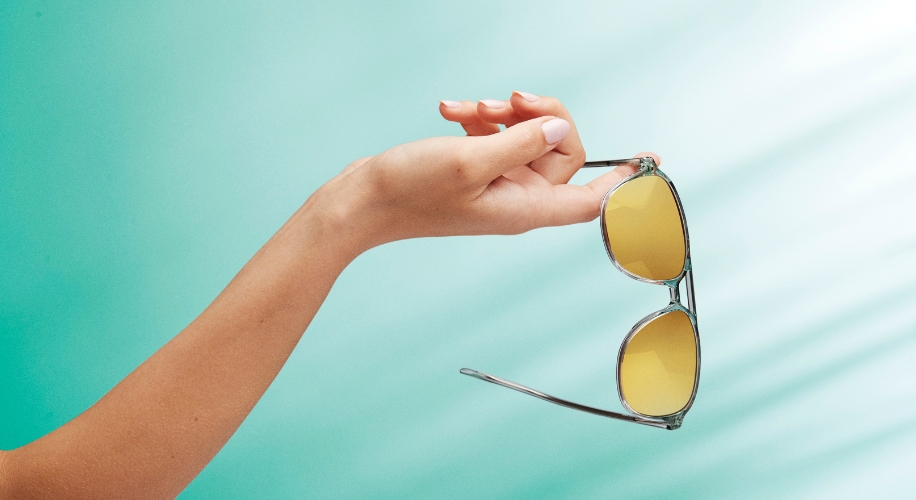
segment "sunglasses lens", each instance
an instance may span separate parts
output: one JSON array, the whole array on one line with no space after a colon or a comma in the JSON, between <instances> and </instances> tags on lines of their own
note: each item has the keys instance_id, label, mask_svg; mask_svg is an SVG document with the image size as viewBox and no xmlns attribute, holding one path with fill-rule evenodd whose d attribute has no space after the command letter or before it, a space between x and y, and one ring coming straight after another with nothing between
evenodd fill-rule
<instances>
[{"instance_id":1,"label":"sunglasses lens","mask_svg":"<svg viewBox=\"0 0 916 500\"><path fill-rule=\"evenodd\" d=\"M605 207L604 220L607 243L618 264L632 274L647 279L661 281L673 279L682 273L686 259L686 243L680 214L672 191L665 180L659 176L651 175L631 180L618 187L610 196Z\"/></svg>"},{"instance_id":2,"label":"sunglasses lens","mask_svg":"<svg viewBox=\"0 0 916 500\"><path fill-rule=\"evenodd\" d=\"M643 325L631 338L625 348L620 366L620 388L623 398L633 411L650 416L661 416L673 414L683 409L689 401L695 384L697 361L697 346L693 326L687 314L681 311L673 311L664 314Z\"/></svg>"}]
</instances>

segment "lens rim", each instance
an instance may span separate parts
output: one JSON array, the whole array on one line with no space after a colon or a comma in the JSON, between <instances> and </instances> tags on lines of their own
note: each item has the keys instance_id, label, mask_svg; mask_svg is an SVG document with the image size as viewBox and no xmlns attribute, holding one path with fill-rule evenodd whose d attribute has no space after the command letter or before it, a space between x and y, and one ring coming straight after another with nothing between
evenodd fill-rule
<instances>
[{"instance_id":1,"label":"lens rim","mask_svg":"<svg viewBox=\"0 0 916 500\"><path fill-rule=\"evenodd\" d=\"M641 282L668 286L671 294L671 301L668 306L643 317L626 335L618 351L616 371L616 383L619 400L628 413L644 418L666 422L672 430L680 427L684 417L693 405L698 391L701 367L701 346L696 317L696 310L693 287L692 270L689 233L681 199L672 181L659 169L652 157L641 157L639 161L639 166L635 173L620 181L606 193L602 201L599 220L603 243L608 256L615 267L626 276ZM684 233L685 251L684 267L678 276L669 280L653 280L635 275L622 267L614 255L610 247L605 217L607 203L614 192L626 183L639 178L653 175L661 177L669 187L675 200ZM687 314L693 327L696 345L696 370L693 390L687 403L680 411L667 415L658 416L642 414L630 407L623 395L620 372L624 353L631 339L645 324L661 315L679 309ZM680 302L679 286L682 280L686 281L688 303L686 308Z\"/></svg>"},{"instance_id":2,"label":"lens rim","mask_svg":"<svg viewBox=\"0 0 916 500\"><path fill-rule=\"evenodd\" d=\"M683 208L680 198L672 182L656 165L651 157L640 158L641 164L635 173L620 181L606 193L602 201L599 218L602 238L605 249L610 260L619 271L631 278L641 282L671 286L676 286L690 269L690 254L689 235ZM685 245L685 254L684 265L679 275L669 280L653 280L636 275L628 271L622 266L614 255L608 238L606 222L606 207L612 194L626 183L645 176L657 176L663 179L670 189L675 200L682 227Z\"/></svg>"},{"instance_id":3,"label":"lens rim","mask_svg":"<svg viewBox=\"0 0 916 500\"><path fill-rule=\"evenodd\" d=\"M698 390L701 364L700 341L695 314L678 302L673 302L666 307L647 315L634 325L623 340L618 351L616 370L616 383L619 400L623 406L629 413L645 418L671 420L676 421L678 425L693 404ZM664 415L650 415L641 413L633 409L627 402L624 396L621 384L621 368L624 354L629 343L638 331L647 324L660 316L675 311L685 312L691 323L696 347L696 363L694 383L690 397L685 406L676 412Z\"/></svg>"}]
</instances>

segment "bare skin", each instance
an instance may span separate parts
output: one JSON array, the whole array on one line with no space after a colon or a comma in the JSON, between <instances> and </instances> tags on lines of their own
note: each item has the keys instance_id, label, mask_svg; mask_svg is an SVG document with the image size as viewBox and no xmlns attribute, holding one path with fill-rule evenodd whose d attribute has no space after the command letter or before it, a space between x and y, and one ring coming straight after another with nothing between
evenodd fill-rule
<instances>
[{"instance_id":1,"label":"bare skin","mask_svg":"<svg viewBox=\"0 0 916 500\"><path fill-rule=\"evenodd\" d=\"M280 371L343 269L362 252L391 241L417 237L482 234L517 234L539 227L590 221L597 216L602 195L633 169L623 166L582 187L566 184L586 159L574 125L562 103L552 98L516 93L500 107L471 102L440 104L440 113L448 120L461 123L469 136L432 138L398 146L376 156L358 160L318 190L252 258L200 316L81 415L47 435L14 451L0 452L0 498L170 498L179 494L203 469L237 429ZM557 118L569 123L568 132L552 144L547 141L566 128ZM510 126L501 132L497 123Z\"/></svg>"}]
</instances>

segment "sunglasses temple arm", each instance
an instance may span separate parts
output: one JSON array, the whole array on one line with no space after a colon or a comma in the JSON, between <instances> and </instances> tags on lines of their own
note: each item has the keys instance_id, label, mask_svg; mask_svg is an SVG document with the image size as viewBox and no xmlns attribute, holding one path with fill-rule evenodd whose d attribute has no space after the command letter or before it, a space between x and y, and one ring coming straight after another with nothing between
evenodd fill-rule
<instances>
[{"instance_id":1,"label":"sunglasses temple arm","mask_svg":"<svg viewBox=\"0 0 916 500\"><path fill-rule=\"evenodd\" d=\"M667 423L663 422L646 419L640 417L603 410L583 405L552 396L522 385L494 376L467 368L462 368L459 373L514 390L561 406L609 418L651 426L664 429L670 429Z\"/></svg>"},{"instance_id":2,"label":"sunglasses temple arm","mask_svg":"<svg viewBox=\"0 0 916 500\"><path fill-rule=\"evenodd\" d=\"M637 167L639 167L641 163L641 159L637 158L633 158L631 159L610 160L594 161L590 161L583 164L582 168L612 167L627 165Z\"/></svg>"}]
</instances>

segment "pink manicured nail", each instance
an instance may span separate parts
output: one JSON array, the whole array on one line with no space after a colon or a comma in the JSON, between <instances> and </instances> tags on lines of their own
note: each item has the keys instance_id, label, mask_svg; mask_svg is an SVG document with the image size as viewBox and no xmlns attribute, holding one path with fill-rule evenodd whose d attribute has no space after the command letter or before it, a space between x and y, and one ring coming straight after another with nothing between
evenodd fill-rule
<instances>
[{"instance_id":1,"label":"pink manicured nail","mask_svg":"<svg viewBox=\"0 0 916 500\"><path fill-rule=\"evenodd\" d=\"M526 92L520 91L516 91L513 93L516 93L527 101L531 102L535 102L539 100L539 96Z\"/></svg>"},{"instance_id":2,"label":"pink manicured nail","mask_svg":"<svg viewBox=\"0 0 916 500\"><path fill-rule=\"evenodd\" d=\"M506 107L505 103L503 101L490 99L484 99L479 102L484 104L487 108L496 109L502 109Z\"/></svg>"},{"instance_id":3,"label":"pink manicured nail","mask_svg":"<svg viewBox=\"0 0 916 500\"><path fill-rule=\"evenodd\" d=\"M456 101L448 100L443 100L439 102L449 108L459 108L461 107L461 103Z\"/></svg>"},{"instance_id":4,"label":"pink manicured nail","mask_svg":"<svg viewBox=\"0 0 916 500\"><path fill-rule=\"evenodd\" d=\"M555 118L544 123L541 126L543 133L548 144L552 145L559 142L566 137L570 129L570 124L565 120L559 118Z\"/></svg>"}]
</instances>

